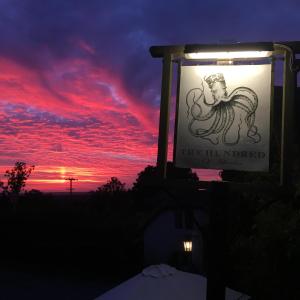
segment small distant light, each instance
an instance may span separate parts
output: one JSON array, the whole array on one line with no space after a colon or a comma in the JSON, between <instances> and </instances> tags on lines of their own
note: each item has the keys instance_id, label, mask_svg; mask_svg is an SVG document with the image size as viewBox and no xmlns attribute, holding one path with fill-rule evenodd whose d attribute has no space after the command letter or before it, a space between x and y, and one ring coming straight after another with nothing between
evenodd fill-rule
<instances>
[{"instance_id":1,"label":"small distant light","mask_svg":"<svg viewBox=\"0 0 300 300\"><path fill-rule=\"evenodd\" d=\"M184 242L183 240L184 251L187 252L192 252L192 241L190 240L185 240Z\"/></svg>"},{"instance_id":2,"label":"small distant light","mask_svg":"<svg viewBox=\"0 0 300 300\"><path fill-rule=\"evenodd\" d=\"M227 59L248 58L260 58L269 57L272 55L272 51L229 51L225 52L207 52L187 53L185 54L185 58L190 59Z\"/></svg>"}]
</instances>

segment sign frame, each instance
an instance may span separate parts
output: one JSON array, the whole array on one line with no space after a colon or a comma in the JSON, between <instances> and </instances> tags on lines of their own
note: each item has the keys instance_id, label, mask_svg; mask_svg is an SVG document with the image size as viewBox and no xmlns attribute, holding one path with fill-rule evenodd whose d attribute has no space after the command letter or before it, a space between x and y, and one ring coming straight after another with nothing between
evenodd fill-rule
<instances>
[{"instance_id":1,"label":"sign frame","mask_svg":"<svg viewBox=\"0 0 300 300\"><path fill-rule=\"evenodd\" d=\"M167 154L168 150L168 134L170 118L169 112L170 104L172 73L172 62L177 62L187 54L195 52L246 51L272 51L275 59L279 56L283 57L284 68L283 73L284 77L283 84L281 132L280 174L280 186L288 186L292 184L289 180L293 162L293 153L291 145L294 143L294 120L295 90L297 79L297 73L300 68L300 64L299 59L296 59L296 54L300 54L300 41L294 41L290 42L268 42L246 43L224 44L192 44L180 45L158 46L151 46L149 50L153 58L163 58L162 75L161 103L158 147L157 163L158 175L158 179L162 181L166 179Z\"/></svg>"}]
</instances>

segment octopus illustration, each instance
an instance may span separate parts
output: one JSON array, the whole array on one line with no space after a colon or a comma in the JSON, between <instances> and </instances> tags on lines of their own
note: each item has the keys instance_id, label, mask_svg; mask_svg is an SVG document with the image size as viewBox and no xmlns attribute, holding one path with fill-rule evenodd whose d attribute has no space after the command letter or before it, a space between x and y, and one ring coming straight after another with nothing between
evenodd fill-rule
<instances>
[{"instance_id":1,"label":"octopus illustration","mask_svg":"<svg viewBox=\"0 0 300 300\"><path fill-rule=\"evenodd\" d=\"M191 135L210 141L214 145L221 143L228 145L235 145L239 143L241 136L241 129L244 128L246 138L252 143L257 143L261 141L261 137L255 124L255 114L258 104L258 99L257 95L252 89L245 87L239 87L235 89L228 95L225 79L223 73L217 73L203 78L210 89L210 96L205 89L203 80L201 80L199 88L192 89L187 93L186 97L188 125L188 129Z\"/></svg>"}]
</instances>

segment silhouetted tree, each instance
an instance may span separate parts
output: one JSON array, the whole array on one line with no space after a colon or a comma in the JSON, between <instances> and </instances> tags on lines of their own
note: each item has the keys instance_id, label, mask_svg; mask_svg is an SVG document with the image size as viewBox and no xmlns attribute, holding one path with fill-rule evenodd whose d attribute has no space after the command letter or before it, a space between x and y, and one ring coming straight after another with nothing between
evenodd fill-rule
<instances>
[{"instance_id":1,"label":"silhouetted tree","mask_svg":"<svg viewBox=\"0 0 300 300\"><path fill-rule=\"evenodd\" d=\"M6 188L8 187L4 186L4 182L0 181L0 190L1 188L4 192L8 189Z\"/></svg>"},{"instance_id":2,"label":"silhouetted tree","mask_svg":"<svg viewBox=\"0 0 300 300\"><path fill-rule=\"evenodd\" d=\"M116 177L111 177L111 179L107 181L107 183L98 188L97 192L104 193L112 195L117 194L115 193L125 192L125 183L123 183Z\"/></svg>"},{"instance_id":3,"label":"silhouetted tree","mask_svg":"<svg viewBox=\"0 0 300 300\"><path fill-rule=\"evenodd\" d=\"M168 161L167 166L167 178L170 179L184 179L195 184L196 188L199 181L199 179L196 173L192 172L192 169L188 168L181 168L175 167L173 163ZM133 191L139 191L143 189L153 182L153 180L158 177L157 168L158 167L154 166L148 165L144 170L139 173L137 178L133 185Z\"/></svg>"},{"instance_id":4,"label":"silhouetted tree","mask_svg":"<svg viewBox=\"0 0 300 300\"><path fill-rule=\"evenodd\" d=\"M43 196L43 192L39 191L41 190L34 189L32 189L27 192L26 193L27 197L28 196L40 197Z\"/></svg>"},{"instance_id":5,"label":"silhouetted tree","mask_svg":"<svg viewBox=\"0 0 300 300\"><path fill-rule=\"evenodd\" d=\"M90 205L94 208L94 212L103 213L108 214L115 210L122 210L129 202L128 197L129 192L125 188L125 183L123 183L116 177L111 177L106 183L101 186L95 191L90 193L89 197Z\"/></svg>"},{"instance_id":6,"label":"silhouetted tree","mask_svg":"<svg viewBox=\"0 0 300 300\"><path fill-rule=\"evenodd\" d=\"M7 179L7 183L6 187L3 182L0 183L0 187L4 190L3 191L17 195L23 190L26 184L26 182L34 168L34 166L32 166L28 167L25 162L16 162L14 167L10 170L7 170L4 175Z\"/></svg>"}]
</instances>

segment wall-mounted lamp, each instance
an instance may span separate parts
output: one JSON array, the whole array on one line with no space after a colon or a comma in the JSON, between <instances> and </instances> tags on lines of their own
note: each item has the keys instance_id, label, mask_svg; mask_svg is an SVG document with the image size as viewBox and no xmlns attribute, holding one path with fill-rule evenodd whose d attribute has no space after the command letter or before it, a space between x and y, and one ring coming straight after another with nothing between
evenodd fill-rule
<instances>
[{"instance_id":1,"label":"wall-mounted lamp","mask_svg":"<svg viewBox=\"0 0 300 300\"><path fill-rule=\"evenodd\" d=\"M184 252L192 252L192 240L184 240L183 243L184 248Z\"/></svg>"}]
</instances>

